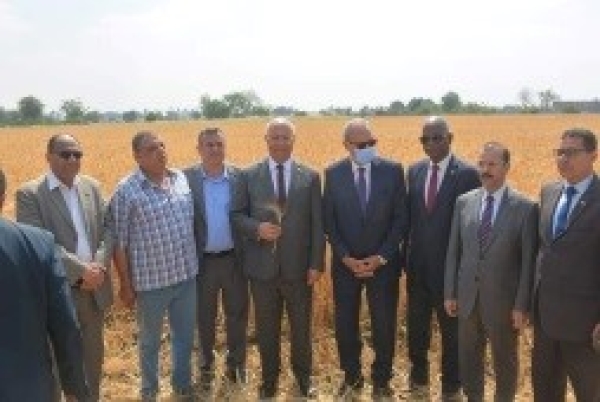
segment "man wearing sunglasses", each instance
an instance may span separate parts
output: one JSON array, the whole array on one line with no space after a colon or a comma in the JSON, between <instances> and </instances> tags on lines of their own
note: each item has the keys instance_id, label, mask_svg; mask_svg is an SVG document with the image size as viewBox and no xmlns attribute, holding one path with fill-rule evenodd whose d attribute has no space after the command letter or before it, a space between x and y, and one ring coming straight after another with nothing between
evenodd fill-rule
<instances>
[{"instance_id":1,"label":"man wearing sunglasses","mask_svg":"<svg viewBox=\"0 0 600 402\"><path fill-rule=\"evenodd\" d=\"M456 317L451 317L445 312L443 294L445 261L454 206L456 200L460 195L480 186L479 172L472 166L454 156L450 151L453 136L445 119L438 116L430 116L425 120L420 139L427 157L411 166L408 172L408 185L409 189L408 206L410 225L406 264L408 303L407 314L408 336L408 350L411 367L409 375L409 386L412 392L427 392L429 384L429 364L427 356L431 340L431 318L434 311L440 328L442 349L441 375L443 400L453 401L460 398L460 384L458 368L458 323Z\"/></svg>"},{"instance_id":2,"label":"man wearing sunglasses","mask_svg":"<svg viewBox=\"0 0 600 402\"><path fill-rule=\"evenodd\" d=\"M565 400L567 377L570 381L577 401L600 401L600 184L593 165L597 159L597 138L591 130L577 128L567 130L563 133L559 148L555 150L556 165L563 180L543 186L540 198L540 215L539 236L541 244L537 261L534 296L534 344L532 356L532 372L534 400L538 402L557 402Z\"/></svg>"},{"instance_id":3,"label":"man wearing sunglasses","mask_svg":"<svg viewBox=\"0 0 600 402\"><path fill-rule=\"evenodd\" d=\"M45 229L54 234L72 291L72 295L81 326L85 367L92 400L99 401L104 349L103 336L103 326L104 312L113 303L112 287L108 269L111 256L111 236L105 226L105 206L98 182L92 178L79 174L83 152L80 144L73 136L66 134L58 134L51 137L47 144L46 159L50 170L40 177L23 185L16 193L16 217L17 221Z\"/></svg>"},{"instance_id":4,"label":"man wearing sunglasses","mask_svg":"<svg viewBox=\"0 0 600 402\"><path fill-rule=\"evenodd\" d=\"M396 323L399 292L399 277L401 272L400 247L406 231L408 222L406 214L406 191L403 170L400 164L378 157L375 146L376 142L368 122L363 119L354 119L347 123L343 132L343 143L349 156L328 167L325 172L324 213L326 232L332 251L331 270L335 311L336 339L340 364L345 376L338 393L341 398L359 391L364 387L364 380L361 365L362 344L359 329L359 314L363 289L366 293L370 314L375 358L371 366L372 392L374 399L394 397L390 384L396 339Z\"/></svg>"}]
</instances>

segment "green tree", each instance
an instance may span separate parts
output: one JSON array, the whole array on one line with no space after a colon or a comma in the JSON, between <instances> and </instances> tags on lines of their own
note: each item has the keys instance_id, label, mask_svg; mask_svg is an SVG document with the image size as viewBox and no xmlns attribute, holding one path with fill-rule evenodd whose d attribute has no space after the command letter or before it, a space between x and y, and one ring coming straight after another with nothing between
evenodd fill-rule
<instances>
[{"instance_id":1,"label":"green tree","mask_svg":"<svg viewBox=\"0 0 600 402\"><path fill-rule=\"evenodd\" d=\"M18 103L18 109L21 120L26 123L33 123L40 122L43 117L43 113L44 105L40 100L35 97L30 95L25 97L21 98Z\"/></svg>"},{"instance_id":2,"label":"green tree","mask_svg":"<svg viewBox=\"0 0 600 402\"><path fill-rule=\"evenodd\" d=\"M200 107L202 115L207 119L228 118L231 114L230 106L224 101L216 98L211 98L207 93L201 97L200 102Z\"/></svg>"},{"instance_id":3,"label":"green tree","mask_svg":"<svg viewBox=\"0 0 600 402\"><path fill-rule=\"evenodd\" d=\"M388 109L389 115L397 116L398 115L402 115L405 111L406 107L403 102L402 102L398 100L391 102Z\"/></svg>"},{"instance_id":4,"label":"green tree","mask_svg":"<svg viewBox=\"0 0 600 402\"><path fill-rule=\"evenodd\" d=\"M87 110L83 104L79 99L69 99L64 101L61 105L60 109L65 115L65 121L68 123L83 123Z\"/></svg>"},{"instance_id":5,"label":"green tree","mask_svg":"<svg viewBox=\"0 0 600 402\"><path fill-rule=\"evenodd\" d=\"M438 106L432 99L426 98L416 97L418 98L412 98L409 102L407 107L410 113L414 114L423 115L427 115L435 113L439 110Z\"/></svg>"},{"instance_id":6,"label":"green tree","mask_svg":"<svg viewBox=\"0 0 600 402\"><path fill-rule=\"evenodd\" d=\"M125 123L126 122L132 122L137 121L140 115L137 111L133 110L128 111L124 112L123 111L122 118Z\"/></svg>"},{"instance_id":7,"label":"green tree","mask_svg":"<svg viewBox=\"0 0 600 402\"><path fill-rule=\"evenodd\" d=\"M223 100L229 107L231 117L243 117L251 115L255 107L262 106L262 102L255 92L251 90L239 91L229 93L223 96Z\"/></svg>"},{"instance_id":8,"label":"green tree","mask_svg":"<svg viewBox=\"0 0 600 402\"><path fill-rule=\"evenodd\" d=\"M459 94L453 91L448 91L441 99L441 107L444 112L455 112L460 111L462 106L462 102Z\"/></svg>"},{"instance_id":9,"label":"green tree","mask_svg":"<svg viewBox=\"0 0 600 402\"><path fill-rule=\"evenodd\" d=\"M550 111L553 107L554 102L560 99L559 95L551 89L548 89L538 92L538 97L540 101L540 108L544 111Z\"/></svg>"}]
</instances>

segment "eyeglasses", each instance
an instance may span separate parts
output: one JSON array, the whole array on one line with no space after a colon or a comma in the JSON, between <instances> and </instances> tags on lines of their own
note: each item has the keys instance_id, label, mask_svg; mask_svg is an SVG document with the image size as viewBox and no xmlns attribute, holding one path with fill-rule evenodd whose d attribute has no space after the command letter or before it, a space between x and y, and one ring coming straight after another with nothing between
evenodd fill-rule
<instances>
[{"instance_id":1,"label":"eyeglasses","mask_svg":"<svg viewBox=\"0 0 600 402\"><path fill-rule=\"evenodd\" d=\"M372 147L376 145L377 144L377 140L375 139L371 139L373 140L370 140L362 142L349 142L349 144L353 145L355 148L360 149L364 149L368 147Z\"/></svg>"},{"instance_id":2,"label":"eyeglasses","mask_svg":"<svg viewBox=\"0 0 600 402\"><path fill-rule=\"evenodd\" d=\"M443 141L446 137L447 136L439 135L433 135L425 136L426 135L422 136L419 139L422 144L431 143L438 143Z\"/></svg>"},{"instance_id":3,"label":"eyeglasses","mask_svg":"<svg viewBox=\"0 0 600 402\"><path fill-rule=\"evenodd\" d=\"M553 152L556 157L561 157L563 156L567 158L571 158L574 157L580 153L587 152L587 150L580 148L558 148L560 149L555 149Z\"/></svg>"},{"instance_id":4,"label":"eyeglasses","mask_svg":"<svg viewBox=\"0 0 600 402\"><path fill-rule=\"evenodd\" d=\"M80 160L84 154L80 151L71 151L65 150L57 153L57 155L61 158L65 160L70 160L71 158L75 158L76 160Z\"/></svg>"}]
</instances>

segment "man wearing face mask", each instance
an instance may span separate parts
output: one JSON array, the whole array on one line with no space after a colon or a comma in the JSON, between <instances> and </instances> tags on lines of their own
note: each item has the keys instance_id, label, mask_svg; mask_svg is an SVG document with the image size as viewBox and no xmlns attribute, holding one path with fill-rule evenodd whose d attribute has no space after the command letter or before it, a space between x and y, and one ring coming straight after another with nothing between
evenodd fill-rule
<instances>
[{"instance_id":1,"label":"man wearing face mask","mask_svg":"<svg viewBox=\"0 0 600 402\"><path fill-rule=\"evenodd\" d=\"M339 395L344 396L361 390L364 384L360 359L362 345L359 330L359 314L362 290L366 289L367 299L371 320L375 357L371 370L374 398L391 397L392 391L389 384L392 374L396 329L397 304L399 295L400 257L400 247L407 228L406 203L406 192L403 169L400 164L378 157L375 146L376 140L367 121L363 119L353 119L346 124L343 133L343 143L350 156L328 167L325 172L324 213L326 231L332 250L331 266L335 311L336 338L341 367L345 374L344 382L340 386Z\"/></svg>"}]
</instances>

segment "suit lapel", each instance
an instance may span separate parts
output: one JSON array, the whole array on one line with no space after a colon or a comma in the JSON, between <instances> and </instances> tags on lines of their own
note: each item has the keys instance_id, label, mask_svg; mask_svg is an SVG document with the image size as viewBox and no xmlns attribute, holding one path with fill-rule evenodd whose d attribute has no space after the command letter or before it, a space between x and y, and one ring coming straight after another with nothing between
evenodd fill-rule
<instances>
[{"instance_id":1,"label":"suit lapel","mask_svg":"<svg viewBox=\"0 0 600 402\"><path fill-rule=\"evenodd\" d=\"M198 213L198 218L203 222L205 222L205 205L204 196L203 179L203 175L200 166L195 166L192 170L190 179L189 184L191 190L194 197L194 202L196 206L196 210Z\"/></svg>"},{"instance_id":2,"label":"suit lapel","mask_svg":"<svg viewBox=\"0 0 600 402\"><path fill-rule=\"evenodd\" d=\"M269 167L269 162L267 158L259 167L259 176L261 183L261 188L265 189L266 193L265 192L265 197L268 202L276 203L277 201L275 190Z\"/></svg>"},{"instance_id":3,"label":"suit lapel","mask_svg":"<svg viewBox=\"0 0 600 402\"><path fill-rule=\"evenodd\" d=\"M51 190L49 189L47 180L45 180L42 185L41 190L48 193L48 197L63 217L66 222L70 225L73 230L75 230L75 227L72 218L60 189L58 187Z\"/></svg>"},{"instance_id":4,"label":"suit lapel","mask_svg":"<svg viewBox=\"0 0 600 402\"><path fill-rule=\"evenodd\" d=\"M486 249L490 247L491 245L502 231L508 220L508 216L511 210L511 206L513 199L512 195L510 192L511 190L507 187L500 201L494 222L493 221L492 229L488 243ZM479 198L481 208L481 195Z\"/></svg>"},{"instance_id":5,"label":"suit lapel","mask_svg":"<svg viewBox=\"0 0 600 402\"><path fill-rule=\"evenodd\" d=\"M295 195L298 190L301 186L300 185L303 179L303 173L301 167L293 161L291 163L290 181L289 186L287 193L286 200L287 207L293 204L295 199L297 198Z\"/></svg>"},{"instance_id":6,"label":"suit lapel","mask_svg":"<svg viewBox=\"0 0 600 402\"><path fill-rule=\"evenodd\" d=\"M570 227L574 224L581 215L582 211L586 208L589 203L593 202L596 193L597 181L595 175L588 188L582 195L573 209L569 216L568 223L566 230L568 231Z\"/></svg>"},{"instance_id":7,"label":"suit lapel","mask_svg":"<svg viewBox=\"0 0 600 402\"><path fill-rule=\"evenodd\" d=\"M436 206L447 198L447 194L451 193L451 191L455 186L456 178L456 174L459 167L455 160L454 156L451 157L444 175L436 197ZM427 173L427 170L424 172Z\"/></svg>"},{"instance_id":8,"label":"suit lapel","mask_svg":"<svg viewBox=\"0 0 600 402\"><path fill-rule=\"evenodd\" d=\"M428 161L425 161L420 165L415 173L415 179L416 183L415 184L416 193L418 201L418 204L422 213L427 213L427 209L425 203L425 188L427 176L428 168Z\"/></svg>"},{"instance_id":9,"label":"suit lapel","mask_svg":"<svg viewBox=\"0 0 600 402\"><path fill-rule=\"evenodd\" d=\"M341 187L344 188L350 189L350 193L348 198L348 202L352 203L352 209L356 211L361 216L365 216L361 208L358 194L358 190L356 184L352 167L352 163L349 158L345 160L344 164L340 166L340 180L342 183Z\"/></svg>"},{"instance_id":10,"label":"suit lapel","mask_svg":"<svg viewBox=\"0 0 600 402\"><path fill-rule=\"evenodd\" d=\"M562 191L562 185L557 183L554 187L550 189L546 199L544 203L540 218L540 224L541 234L545 239L549 243L553 241L553 222L554 212Z\"/></svg>"},{"instance_id":11,"label":"suit lapel","mask_svg":"<svg viewBox=\"0 0 600 402\"><path fill-rule=\"evenodd\" d=\"M379 171L381 166L380 164L380 160L376 159L371 163L370 176L370 186L367 203L365 214L366 219L373 214L373 210L375 203L374 201L378 194L381 194L382 183L381 182L381 174ZM358 195L358 188L356 192L356 198L359 202Z\"/></svg>"}]
</instances>

